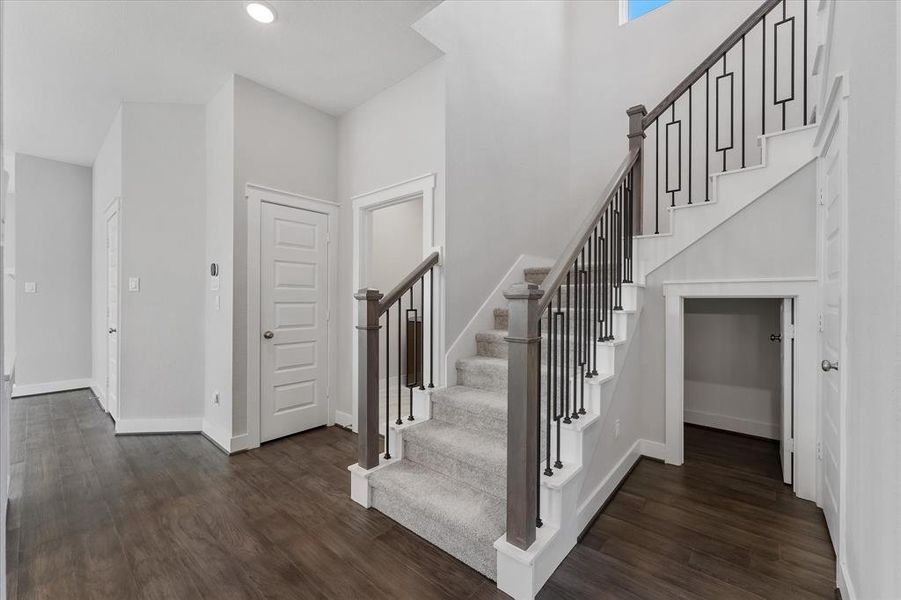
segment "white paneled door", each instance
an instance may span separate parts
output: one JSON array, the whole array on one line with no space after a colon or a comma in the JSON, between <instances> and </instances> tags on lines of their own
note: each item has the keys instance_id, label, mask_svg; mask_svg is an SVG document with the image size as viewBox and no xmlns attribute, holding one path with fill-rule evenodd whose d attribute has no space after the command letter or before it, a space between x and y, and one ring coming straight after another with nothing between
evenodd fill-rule
<instances>
[{"instance_id":1,"label":"white paneled door","mask_svg":"<svg viewBox=\"0 0 901 600\"><path fill-rule=\"evenodd\" d=\"M326 214L263 202L261 214L261 293L260 297L261 373L260 418L261 442L281 437L326 424L328 416L327 318L328 314L327 258L328 218Z\"/></svg>"},{"instance_id":2,"label":"white paneled door","mask_svg":"<svg viewBox=\"0 0 901 600\"><path fill-rule=\"evenodd\" d=\"M781 380L781 391L782 399L781 422L780 453L784 483L792 484L794 440L793 436L794 384L794 320L793 313L794 299L786 298L781 301L780 320L781 326L780 330L781 334L780 355L782 375Z\"/></svg>"},{"instance_id":3,"label":"white paneled door","mask_svg":"<svg viewBox=\"0 0 901 600\"><path fill-rule=\"evenodd\" d=\"M822 269L822 340L821 344L822 408L822 443L823 477L822 504L829 530L835 549L839 549L840 533L843 448L844 392L842 384L842 360L841 352L844 327L842 311L844 261L843 240L843 228L845 197L845 159L842 144L833 142L828 147L821 166L821 190L823 207L821 243ZM832 140L840 140L843 136L835 135Z\"/></svg>"},{"instance_id":4,"label":"white paneled door","mask_svg":"<svg viewBox=\"0 0 901 600\"><path fill-rule=\"evenodd\" d=\"M119 269L119 208L115 206L107 213L106 226L106 270L107 276L106 299L107 352L106 407L115 421L119 418Z\"/></svg>"}]
</instances>

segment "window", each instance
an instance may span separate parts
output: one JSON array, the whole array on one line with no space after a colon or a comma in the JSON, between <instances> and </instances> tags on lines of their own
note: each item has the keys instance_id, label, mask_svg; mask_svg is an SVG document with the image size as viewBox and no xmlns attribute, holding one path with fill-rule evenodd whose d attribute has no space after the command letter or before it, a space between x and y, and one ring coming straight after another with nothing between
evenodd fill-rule
<instances>
[{"instance_id":1,"label":"window","mask_svg":"<svg viewBox=\"0 0 901 600\"><path fill-rule=\"evenodd\" d=\"M669 0L620 0L620 24L626 23L644 15L671 1Z\"/></svg>"}]
</instances>

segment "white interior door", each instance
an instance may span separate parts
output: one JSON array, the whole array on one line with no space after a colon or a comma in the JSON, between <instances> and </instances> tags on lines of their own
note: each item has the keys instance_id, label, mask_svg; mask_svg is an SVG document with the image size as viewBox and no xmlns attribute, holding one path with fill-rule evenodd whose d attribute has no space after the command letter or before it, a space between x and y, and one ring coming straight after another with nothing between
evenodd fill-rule
<instances>
[{"instance_id":1,"label":"white interior door","mask_svg":"<svg viewBox=\"0 0 901 600\"><path fill-rule=\"evenodd\" d=\"M845 159L841 143L831 143L823 159L821 174L821 190L823 206L822 225L822 328L821 344L822 348L822 424L823 482L822 503L829 531L835 548L839 549L842 488L844 397L842 384L841 353L843 330L842 306L844 261L843 240L843 226L845 198L844 165Z\"/></svg>"},{"instance_id":2,"label":"white interior door","mask_svg":"<svg viewBox=\"0 0 901 600\"><path fill-rule=\"evenodd\" d=\"M261 315L261 372L260 417L261 443L325 424L328 417L328 372L327 319L328 314L327 259L328 218L326 214L263 202L261 214Z\"/></svg>"},{"instance_id":3,"label":"white interior door","mask_svg":"<svg viewBox=\"0 0 901 600\"><path fill-rule=\"evenodd\" d=\"M119 275L119 212L117 208L108 213L106 223L106 257L107 286L106 295L107 353L106 408L114 419L118 420L119 412Z\"/></svg>"},{"instance_id":4,"label":"white interior door","mask_svg":"<svg viewBox=\"0 0 901 600\"><path fill-rule=\"evenodd\" d=\"M794 378L794 333L793 300L785 297L782 301L780 316L781 328L781 342L780 347L782 376L781 381L781 393L782 399L781 422L780 453L784 483L791 484L793 473L793 453L794 449L793 434Z\"/></svg>"}]
</instances>

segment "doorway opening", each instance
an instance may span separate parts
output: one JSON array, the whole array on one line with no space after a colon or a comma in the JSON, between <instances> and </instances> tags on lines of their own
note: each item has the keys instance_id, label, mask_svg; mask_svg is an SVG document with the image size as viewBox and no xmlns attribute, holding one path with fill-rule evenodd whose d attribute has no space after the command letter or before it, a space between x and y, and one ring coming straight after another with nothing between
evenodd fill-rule
<instances>
[{"instance_id":1,"label":"doorway opening","mask_svg":"<svg viewBox=\"0 0 901 600\"><path fill-rule=\"evenodd\" d=\"M691 298L684 301L684 412L686 459L690 459L719 449L727 459L789 484L793 481L794 463L793 458L794 370L794 298ZM740 443L728 436L696 431L697 427L752 438ZM730 455L730 449L742 449L735 456Z\"/></svg>"},{"instance_id":2,"label":"doorway opening","mask_svg":"<svg viewBox=\"0 0 901 600\"><path fill-rule=\"evenodd\" d=\"M119 198L115 198L105 211L105 234L106 310L107 356L104 407L115 422L119 420L120 408L119 401L120 379L120 351L122 336L120 332L120 254L121 208Z\"/></svg>"}]
</instances>

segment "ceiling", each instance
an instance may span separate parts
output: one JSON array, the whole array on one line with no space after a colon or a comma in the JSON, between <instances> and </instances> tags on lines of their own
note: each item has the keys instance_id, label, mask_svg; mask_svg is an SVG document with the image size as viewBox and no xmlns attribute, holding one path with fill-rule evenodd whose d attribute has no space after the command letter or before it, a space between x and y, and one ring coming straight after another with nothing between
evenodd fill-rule
<instances>
[{"instance_id":1,"label":"ceiling","mask_svg":"<svg viewBox=\"0 0 901 600\"><path fill-rule=\"evenodd\" d=\"M85 165L92 164L120 101L206 103L234 72L334 115L340 115L402 79L439 56L441 52L409 27L436 4L439 0L321 1L271 1L279 16L273 25L258 24L246 15L243 2L237 0L77 1L12 0L4 2L3 56L4 151L20 152Z\"/></svg>"}]
</instances>

